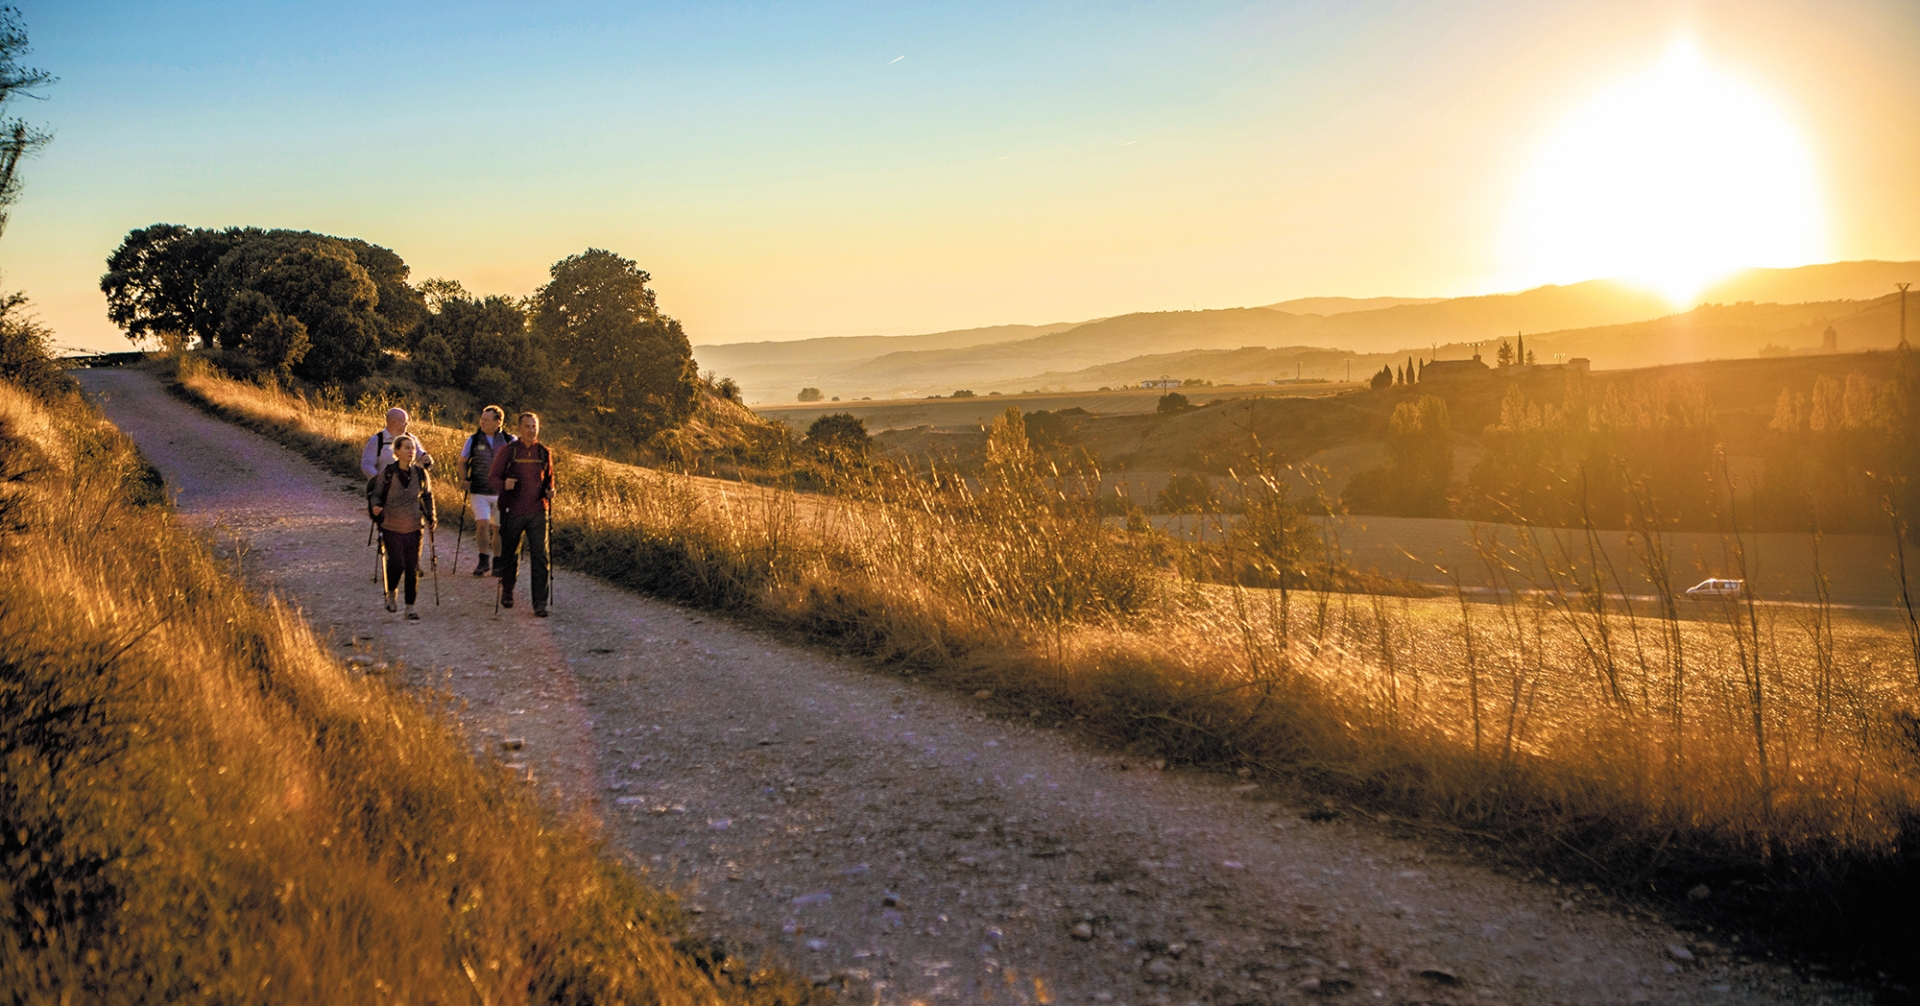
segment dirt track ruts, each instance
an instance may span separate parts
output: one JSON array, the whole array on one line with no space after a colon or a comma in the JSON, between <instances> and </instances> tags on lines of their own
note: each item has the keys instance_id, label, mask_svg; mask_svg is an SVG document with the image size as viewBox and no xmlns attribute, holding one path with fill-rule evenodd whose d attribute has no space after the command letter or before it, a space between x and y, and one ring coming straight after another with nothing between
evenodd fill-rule
<instances>
[{"instance_id":1,"label":"dirt track ruts","mask_svg":"<svg viewBox=\"0 0 1920 1006\"><path fill-rule=\"evenodd\" d=\"M454 515L448 503L441 537L440 606L422 583L423 622L407 623L380 608L358 485L322 472L290 451L175 401L144 371L91 370L80 380L166 477L187 520L211 528L245 574L295 600L323 637L371 673L404 663L408 681L445 687L465 702L464 721L489 758L511 737L525 747L499 755L602 823L611 842L700 911L699 925L753 960L766 956L845 987L848 1002L973 1001L1241 1004L1335 994L1353 1001L1567 1003L1867 1002L1863 993L1796 975L1593 905L1593 895L1510 877L1347 817L1315 825L1251 785L1200 774L1153 772L1052 729L705 616L560 570L552 619L534 620L527 602L494 615L491 581L452 568ZM1694 961L1677 961L1667 947L1689 947Z\"/></svg>"}]
</instances>

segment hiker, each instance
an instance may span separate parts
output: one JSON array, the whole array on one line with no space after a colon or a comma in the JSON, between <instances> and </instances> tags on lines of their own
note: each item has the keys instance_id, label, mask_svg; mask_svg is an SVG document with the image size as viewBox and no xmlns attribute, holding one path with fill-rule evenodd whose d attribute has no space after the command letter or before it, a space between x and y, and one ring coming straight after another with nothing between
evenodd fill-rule
<instances>
[{"instance_id":1,"label":"hiker","mask_svg":"<svg viewBox=\"0 0 1920 1006\"><path fill-rule=\"evenodd\" d=\"M373 479L368 492L369 512L378 525L385 556L384 602L387 612L396 612L396 589L403 588L406 620L419 621L415 608L422 529L436 527L436 514L428 471L416 462L419 451L418 442L411 434L400 433L392 444L393 460Z\"/></svg>"},{"instance_id":2,"label":"hiker","mask_svg":"<svg viewBox=\"0 0 1920 1006\"><path fill-rule=\"evenodd\" d=\"M479 553L478 564L471 575L481 577L490 574L490 556L494 555L497 538L496 516L498 496L490 481L493 461L500 448L515 441L515 436L502 430L504 411L499 405L488 405L481 412L477 430L467 438L460 455L462 477L467 483L470 507L476 523L475 538Z\"/></svg>"},{"instance_id":3,"label":"hiker","mask_svg":"<svg viewBox=\"0 0 1920 1006\"><path fill-rule=\"evenodd\" d=\"M496 452L490 473L490 484L498 494L500 516L498 551L494 565L499 581L499 605L511 609L518 565L518 545L524 534L529 544L534 612L537 617L548 617L549 567L547 513L554 491L554 473L551 450L538 442L540 419L535 412L523 412L519 415L517 439Z\"/></svg>"},{"instance_id":4,"label":"hiker","mask_svg":"<svg viewBox=\"0 0 1920 1006\"><path fill-rule=\"evenodd\" d=\"M363 449L360 467L365 477L371 480L394 460L394 444L398 437L408 432L409 416L405 409L396 407L389 410L386 417L386 426L369 439ZM417 466L423 469L432 468L433 458L415 439L415 443L418 450Z\"/></svg>"}]
</instances>

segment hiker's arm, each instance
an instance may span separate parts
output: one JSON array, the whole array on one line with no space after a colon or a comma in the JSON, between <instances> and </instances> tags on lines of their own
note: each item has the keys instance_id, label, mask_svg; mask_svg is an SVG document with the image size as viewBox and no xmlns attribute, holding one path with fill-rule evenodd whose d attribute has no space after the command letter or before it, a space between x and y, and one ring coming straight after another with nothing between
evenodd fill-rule
<instances>
[{"instance_id":1,"label":"hiker's arm","mask_svg":"<svg viewBox=\"0 0 1920 1006\"><path fill-rule=\"evenodd\" d=\"M416 464L423 470L432 468L433 463L433 459L431 455L420 440L416 437L415 442L417 446L417 455Z\"/></svg>"},{"instance_id":2,"label":"hiker's arm","mask_svg":"<svg viewBox=\"0 0 1920 1006\"><path fill-rule=\"evenodd\" d=\"M378 466L380 451L378 443L379 438L377 433L374 437L370 438L363 448L360 467L365 477L371 479L380 472Z\"/></svg>"},{"instance_id":3,"label":"hiker's arm","mask_svg":"<svg viewBox=\"0 0 1920 1006\"><path fill-rule=\"evenodd\" d=\"M422 479L421 508L423 522L430 527L437 527L437 514L435 501L430 479L427 472L423 470L421 474Z\"/></svg>"},{"instance_id":4,"label":"hiker's arm","mask_svg":"<svg viewBox=\"0 0 1920 1006\"><path fill-rule=\"evenodd\" d=\"M370 512L377 521L384 509L383 505L386 487L386 478L377 478L370 481L367 496Z\"/></svg>"}]
</instances>

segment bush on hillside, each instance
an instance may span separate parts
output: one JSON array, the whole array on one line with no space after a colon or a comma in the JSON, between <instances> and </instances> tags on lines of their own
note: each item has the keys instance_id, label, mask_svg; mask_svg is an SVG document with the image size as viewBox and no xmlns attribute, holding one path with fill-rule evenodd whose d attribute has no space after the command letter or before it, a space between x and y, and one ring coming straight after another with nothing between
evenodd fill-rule
<instances>
[{"instance_id":1,"label":"bush on hillside","mask_svg":"<svg viewBox=\"0 0 1920 1006\"><path fill-rule=\"evenodd\" d=\"M27 312L29 301L23 293L0 294L0 378L10 381L39 397L46 398L74 389L74 383L54 360L50 331Z\"/></svg>"}]
</instances>

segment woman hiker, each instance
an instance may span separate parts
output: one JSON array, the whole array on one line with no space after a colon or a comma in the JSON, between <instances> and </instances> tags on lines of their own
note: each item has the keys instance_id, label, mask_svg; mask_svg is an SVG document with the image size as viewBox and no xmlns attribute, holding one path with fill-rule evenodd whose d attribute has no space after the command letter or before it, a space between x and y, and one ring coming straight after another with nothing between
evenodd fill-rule
<instances>
[{"instance_id":1,"label":"woman hiker","mask_svg":"<svg viewBox=\"0 0 1920 1006\"><path fill-rule=\"evenodd\" d=\"M499 405L488 405L481 411L478 429L469 436L460 454L462 476L467 484L469 501L476 524L476 543L479 553L478 565L472 574L477 577L490 573L490 557L496 554L497 531L495 522L499 496L490 481L493 459L500 448L515 442L516 437L502 430L504 412Z\"/></svg>"},{"instance_id":2,"label":"woman hiker","mask_svg":"<svg viewBox=\"0 0 1920 1006\"><path fill-rule=\"evenodd\" d=\"M368 499L371 515L378 524L385 554L385 607L390 613L396 610L396 587L404 587L405 618L417 621L419 617L415 610L419 553L423 529L438 526L428 471L415 463L419 447L413 435L402 433L392 443L393 459L374 479L369 488Z\"/></svg>"}]
</instances>

